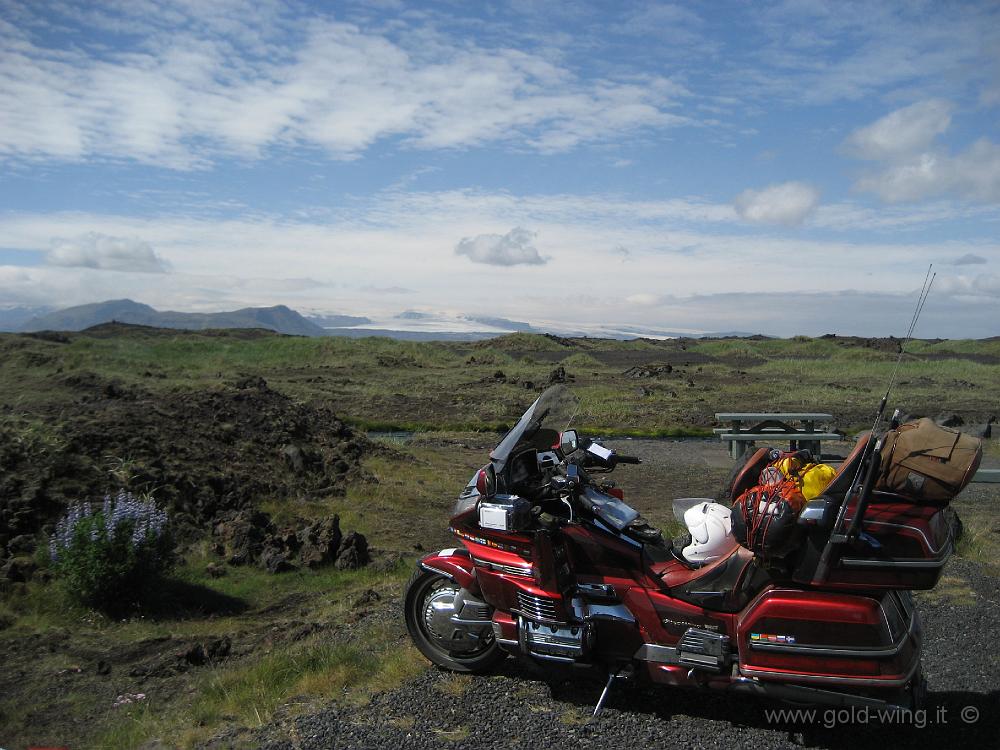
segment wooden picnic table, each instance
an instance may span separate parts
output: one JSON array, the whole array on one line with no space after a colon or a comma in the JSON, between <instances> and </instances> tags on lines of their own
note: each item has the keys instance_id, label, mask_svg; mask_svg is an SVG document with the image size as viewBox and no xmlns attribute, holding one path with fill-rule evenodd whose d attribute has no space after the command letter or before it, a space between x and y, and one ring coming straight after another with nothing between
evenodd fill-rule
<instances>
[{"instance_id":1,"label":"wooden picnic table","mask_svg":"<svg viewBox=\"0 0 1000 750\"><path fill-rule=\"evenodd\" d=\"M817 424L833 423L833 415L825 413L800 413L745 412L741 413L715 413L716 421L729 423L729 427L715 429L721 440L727 441L731 458L739 459L758 441L788 441L791 450L808 449L819 459L823 441L844 439L841 434L827 430L817 430Z\"/></svg>"}]
</instances>

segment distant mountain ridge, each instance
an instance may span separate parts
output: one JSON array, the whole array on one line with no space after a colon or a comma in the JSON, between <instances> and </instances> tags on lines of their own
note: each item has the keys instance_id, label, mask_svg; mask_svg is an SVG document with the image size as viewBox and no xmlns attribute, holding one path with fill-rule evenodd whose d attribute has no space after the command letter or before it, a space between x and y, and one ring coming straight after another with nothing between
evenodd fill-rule
<instances>
[{"instance_id":1,"label":"distant mountain ridge","mask_svg":"<svg viewBox=\"0 0 1000 750\"><path fill-rule=\"evenodd\" d=\"M170 311L158 311L150 306L127 299L121 299L71 307L35 317L20 326L19 331L32 332L44 330L77 331L111 321L164 328L199 330L219 328L262 328L285 334L308 336L323 336L328 334L325 329L284 305L259 308L245 308L229 312L209 313L189 313Z\"/></svg>"},{"instance_id":2,"label":"distant mountain ridge","mask_svg":"<svg viewBox=\"0 0 1000 750\"><path fill-rule=\"evenodd\" d=\"M0 308L0 332L15 332L20 330L22 326L32 319L46 314L53 311L54 308L47 306L7 305Z\"/></svg>"}]
</instances>

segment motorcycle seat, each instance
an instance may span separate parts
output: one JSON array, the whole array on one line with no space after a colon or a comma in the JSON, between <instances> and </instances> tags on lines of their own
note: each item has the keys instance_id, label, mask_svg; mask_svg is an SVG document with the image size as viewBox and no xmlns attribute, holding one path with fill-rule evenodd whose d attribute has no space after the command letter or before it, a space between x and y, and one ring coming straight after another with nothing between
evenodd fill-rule
<instances>
[{"instance_id":1,"label":"motorcycle seat","mask_svg":"<svg viewBox=\"0 0 1000 750\"><path fill-rule=\"evenodd\" d=\"M740 610L771 581L764 569L754 563L754 554L734 540L731 547L712 563L696 568L678 558L661 563L651 563L650 568L676 598L707 609L730 612Z\"/></svg>"},{"instance_id":2,"label":"motorcycle seat","mask_svg":"<svg viewBox=\"0 0 1000 750\"><path fill-rule=\"evenodd\" d=\"M689 563L680 556L674 546L666 560L653 562L650 567L654 574L658 577L669 587L679 585L698 578L704 575L711 575L715 569L726 564L728 559L741 545L733 539L730 546L714 561L706 565L698 567Z\"/></svg>"}]
</instances>

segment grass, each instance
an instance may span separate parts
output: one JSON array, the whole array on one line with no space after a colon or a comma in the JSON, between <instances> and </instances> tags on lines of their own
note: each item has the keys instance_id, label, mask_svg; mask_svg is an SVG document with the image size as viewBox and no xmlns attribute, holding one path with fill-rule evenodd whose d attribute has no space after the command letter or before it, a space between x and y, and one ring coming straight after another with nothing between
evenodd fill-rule
<instances>
[{"instance_id":1,"label":"grass","mask_svg":"<svg viewBox=\"0 0 1000 750\"><path fill-rule=\"evenodd\" d=\"M413 544L444 545L449 541L445 521L456 492L481 458L477 451L411 444L404 454L370 456L364 465L377 481L350 486L347 496L295 506L295 515L315 518L339 512L344 531L358 529L402 558L387 569L338 570L332 567L271 575L255 567L226 567L226 575L215 579L206 572L207 562L216 560L206 540L192 545L172 576L177 582L215 597L244 603L245 610L212 614L184 610L193 604L182 601L176 611L140 613L121 622L76 604L57 584L28 583L21 595L0 602L3 639L34 638L38 635L65 633L74 645L88 653L124 653L151 648L147 661L165 648L168 652L230 634L236 649L255 644L248 654L236 652L221 664L194 669L177 679L188 686L180 691L176 685L166 695L152 682L146 703L112 710L106 689L69 691L61 711L67 716L91 716L92 737L76 738L75 747L131 748L157 737L184 747L195 746L227 727L255 727L281 716L336 700L363 705L376 692L392 689L428 668L428 662L410 643L395 608L412 569ZM7 726L29 733L37 720L19 708L32 700L53 703L39 682L39 698L26 700L30 692L0 699L0 715ZM393 615L361 617L355 602L370 588L380 593L383 602L367 610L376 615L389 607ZM32 664L32 672L40 678L67 666L65 655ZM323 629L298 641L282 637L304 622L321 624ZM155 638L171 637L167 646L156 646ZM126 675L128 666L118 666L114 674Z\"/></svg>"},{"instance_id":2,"label":"grass","mask_svg":"<svg viewBox=\"0 0 1000 750\"><path fill-rule=\"evenodd\" d=\"M919 592L918 596L931 602L948 604L953 606L966 607L973 607L976 602L976 594L965 579L955 576L944 575L933 590Z\"/></svg>"},{"instance_id":3,"label":"grass","mask_svg":"<svg viewBox=\"0 0 1000 750\"><path fill-rule=\"evenodd\" d=\"M298 401L332 403L338 414L364 429L419 432L408 444L381 442L381 451L364 462L374 481L352 484L345 495L292 503L276 498L263 504L278 526L339 513L343 531L358 530L402 560L386 571L303 570L274 577L256 568L228 568L225 577L212 578L205 569L215 558L207 542L193 543L172 575L191 592L243 604L244 610L201 612L190 602L180 602L175 611L116 621L78 606L55 585L28 584L20 595L0 601L0 635L7 640L65 633L80 653L120 653L167 636L180 644L234 634L234 645L254 647L220 664L190 671L172 692L150 690L147 702L113 711L104 694L69 689L58 709L67 715L93 717L94 736L76 745L115 748L135 747L157 737L191 747L229 727L251 727L332 700L361 703L427 669L427 662L408 642L398 618L362 617L352 604L369 588L381 593L383 606L394 606L409 575L416 542L428 549L452 544L444 523L458 489L485 459L486 449L538 394L559 363L576 378L571 387L582 401L574 425L585 434L606 436L711 436L715 411L830 411L846 430L868 423L895 362L893 353L831 339L635 341L573 340L570 345L550 337L518 334L475 344L402 342L385 339L311 339L263 335L140 332L106 338L75 334L64 344L0 334L0 446L27 458L67 450L57 428L62 410L77 405L83 391L66 379L96 377L96 383L119 380L140 394L218 388L246 376L263 376L271 388ZM912 342L893 396L912 413L938 414L944 409L976 414L991 412L1000 398L1000 342ZM959 555L992 566L1000 557L1000 539L993 514L960 499L955 503L966 525ZM0 698L0 716L7 727L33 721L22 699L53 700L40 691ZM972 594L963 580L947 576L932 595L959 606L969 606ZM635 363L669 364L673 372L636 380L623 375ZM459 697L473 685L467 676L444 677L437 688L447 697ZM128 453L107 459L107 470L125 484L133 469ZM31 666L42 676L67 667L66 657L46 656ZM649 513L659 508L668 532L676 531L658 481ZM275 637L306 621L324 628L297 641ZM700 472L696 477L661 476L662 486L684 486L704 480ZM468 729L436 730L440 743L462 741ZM564 724L584 723L587 717L573 709L559 717ZM400 727L413 726L413 717L392 718ZM495 371L502 370L507 382L496 382ZM995 440L986 450L1000 457Z\"/></svg>"},{"instance_id":4,"label":"grass","mask_svg":"<svg viewBox=\"0 0 1000 750\"><path fill-rule=\"evenodd\" d=\"M180 747L193 747L214 734L224 725L248 728L260 727L274 719L280 709L295 713L336 699L363 704L375 692L392 688L426 670L427 662L410 644L386 639L386 628L375 626L362 632L356 642L342 643L328 641L322 635L308 642L279 648L247 664L225 665L212 668L195 683L193 697L181 706L158 707L154 698L144 705L124 710L112 717L105 728L94 738L91 746L110 750L132 748L153 738L178 738Z\"/></svg>"},{"instance_id":5,"label":"grass","mask_svg":"<svg viewBox=\"0 0 1000 750\"><path fill-rule=\"evenodd\" d=\"M548 380L549 373L560 363L576 377L575 388L582 399L581 424L613 435L670 436L697 434L713 425L715 411L803 409L830 411L844 429L860 426L873 413L895 362L895 353L843 339L719 339L654 341L562 340L531 334L514 334L474 344L396 341L389 339L304 338L269 335L250 337L177 331L101 337L73 334L65 345L13 335L0 335L0 348L11 354L0 369L0 411L28 412L40 404L54 405L77 398L65 379L91 373L149 391L214 387L248 375L264 376L271 387L301 401L335 402L343 416L360 428L385 431L464 430L496 431L512 423ZM940 409L942 394L948 394L949 409L986 411L1000 400L1000 344L995 341L912 342L900 370L894 400L910 412L932 413ZM636 381L623 375L630 365L672 362L673 373ZM495 382L496 370L503 370L507 382ZM650 393L637 394L639 385Z\"/></svg>"}]
</instances>

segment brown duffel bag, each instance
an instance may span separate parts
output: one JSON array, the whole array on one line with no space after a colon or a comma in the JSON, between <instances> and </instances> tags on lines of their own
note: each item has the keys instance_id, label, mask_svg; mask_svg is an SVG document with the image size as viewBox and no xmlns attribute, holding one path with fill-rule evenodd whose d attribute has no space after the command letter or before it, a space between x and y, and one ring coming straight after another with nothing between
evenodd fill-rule
<instances>
[{"instance_id":1,"label":"brown duffel bag","mask_svg":"<svg viewBox=\"0 0 1000 750\"><path fill-rule=\"evenodd\" d=\"M982 440L936 425L929 417L901 425L886 434L881 451L880 471L876 489L905 495L920 503L947 504L969 483L979 466L982 456Z\"/></svg>"}]
</instances>

